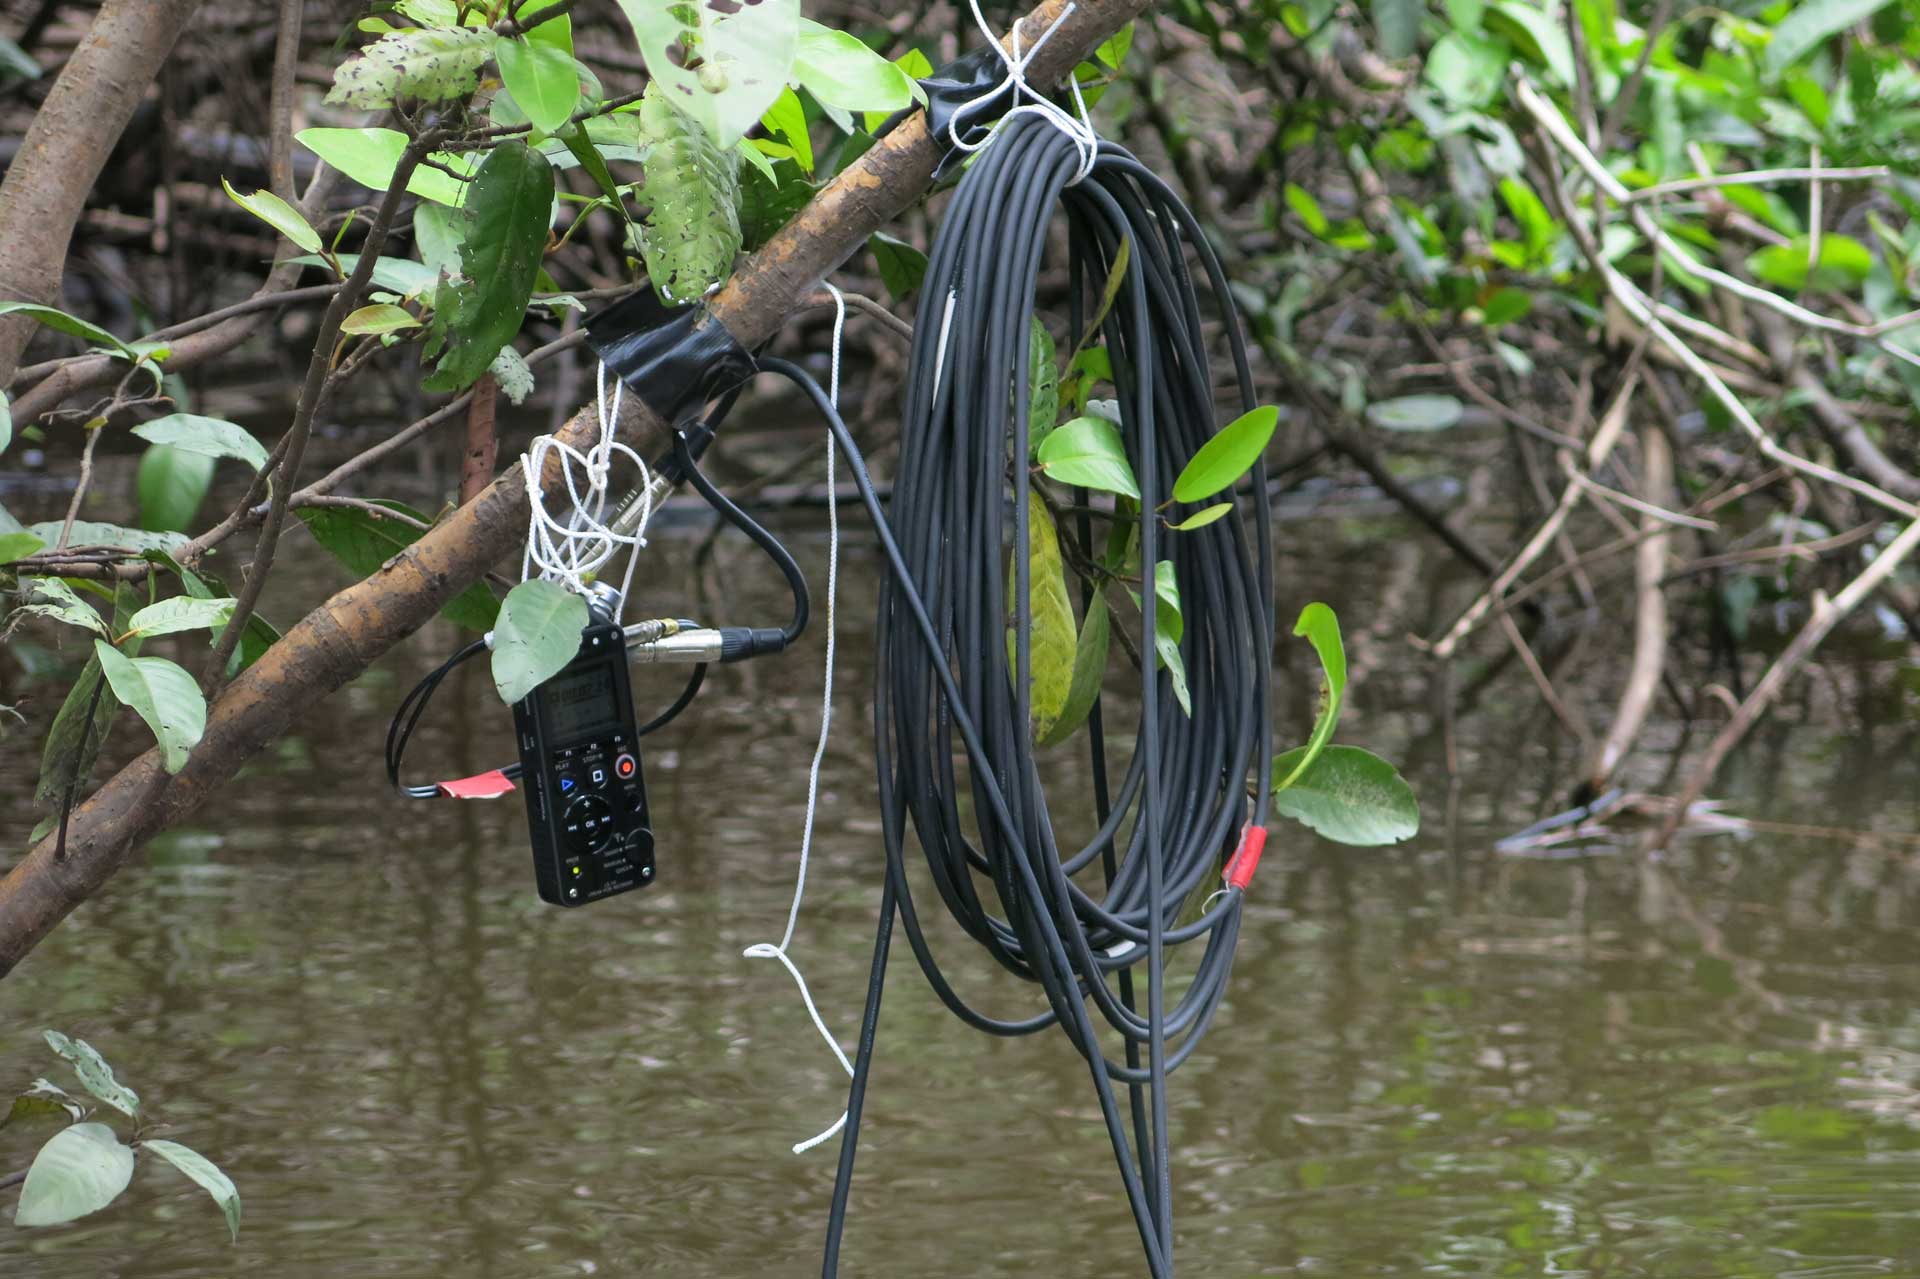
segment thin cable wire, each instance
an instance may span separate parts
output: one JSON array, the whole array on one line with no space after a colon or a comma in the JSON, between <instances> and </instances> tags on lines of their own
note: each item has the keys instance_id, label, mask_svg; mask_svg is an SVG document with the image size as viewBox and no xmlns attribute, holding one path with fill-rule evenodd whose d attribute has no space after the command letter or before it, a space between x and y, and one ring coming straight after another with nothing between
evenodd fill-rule
<instances>
[{"instance_id":1,"label":"thin cable wire","mask_svg":"<svg viewBox=\"0 0 1920 1279\"><path fill-rule=\"evenodd\" d=\"M787 953L794 936L805 891L818 804L819 776L830 735L836 648L835 615L839 537L835 443L830 427L826 439L826 467L830 537L826 594L826 635L821 724L809 772L806 807L795 888L782 938L777 946L759 942L742 952L748 958L776 958L794 979L812 1022L850 1079L854 1068L820 1014L802 973ZM823 282L835 300L836 312L832 335L829 400L837 408L846 307L844 295L830 282ZM798 1155L831 1139L843 1129L848 1117L844 1111L828 1128L791 1148Z\"/></svg>"}]
</instances>

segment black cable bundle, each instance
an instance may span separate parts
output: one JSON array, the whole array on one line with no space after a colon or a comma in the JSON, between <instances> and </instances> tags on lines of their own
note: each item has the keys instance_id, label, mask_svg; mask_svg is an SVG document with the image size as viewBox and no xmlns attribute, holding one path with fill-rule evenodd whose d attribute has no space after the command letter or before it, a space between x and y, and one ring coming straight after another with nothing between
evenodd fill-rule
<instances>
[{"instance_id":1,"label":"black cable bundle","mask_svg":"<svg viewBox=\"0 0 1920 1279\"><path fill-rule=\"evenodd\" d=\"M1213 433L1216 418L1202 314L1186 254L1199 260L1226 331L1245 408L1254 407L1250 372L1222 270L1192 217L1166 185L1124 150L1103 143L1090 176L1073 184L1082 161L1073 141L1046 120L1016 113L961 181L941 225L921 292L890 520L884 520L856 452L853 468L894 570L880 595L875 720L888 873L822 1273L835 1275L895 908L922 969L940 998L966 1023L997 1035L1025 1035L1058 1023L1088 1063L1153 1277L1173 1275L1166 1079L1199 1043L1227 984L1244 895L1232 886L1193 922L1178 916L1249 829L1257 834L1269 815L1269 665L1274 612L1265 468L1257 465L1229 517L1194 530L1166 533L1160 509L1178 472ZM1191 715L1182 712L1165 671L1144 674L1137 738L1117 786L1111 784L1098 704L1089 720L1098 833L1082 848L1061 848L1038 774L1030 728L1028 332L1049 225L1058 203L1067 213L1076 341L1085 293L1099 294L1126 241L1130 260L1102 330L1118 391L1122 434L1141 492L1138 538L1143 580L1162 558L1172 560L1180 590ZM954 988L930 948L906 874L905 825L910 820L946 909L1002 966L1042 987L1048 1010L1005 1021L974 1009ZM1201 946L1192 984L1167 1007L1165 956L1187 942ZM851 454L852 442L815 384L781 360L762 364L804 386ZM1138 651L1153 664L1156 624L1152 585L1144 585ZM1099 1021L1122 1040L1122 1061L1105 1055ZM1123 1118L1114 1085L1127 1088L1130 1116ZM1079 544L1091 547L1089 518L1080 516ZM1010 550L1015 578L1008 601L1004 565ZM1005 626L1017 619L1010 663ZM1098 861L1102 886L1085 886ZM975 841L962 814L978 815Z\"/></svg>"}]
</instances>

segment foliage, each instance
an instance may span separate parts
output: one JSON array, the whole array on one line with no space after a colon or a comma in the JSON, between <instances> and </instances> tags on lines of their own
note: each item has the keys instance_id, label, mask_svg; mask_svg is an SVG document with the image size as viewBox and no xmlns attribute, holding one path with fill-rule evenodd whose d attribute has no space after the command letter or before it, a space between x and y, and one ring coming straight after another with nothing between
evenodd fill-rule
<instances>
[{"instance_id":1,"label":"foliage","mask_svg":"<svg viewBox=\"0 0 1920 1279\"><path fill-rule=\"evenodd\" d=\"M37 1079L17 1096L0 1120L0 1127L54 1123L65 1125L43 1143L26 1171L13 1221L20 1227L43 1227L63 1224L106 1208L128 1188L140 1157L154 1155L189 1177L212 1197L225 1218L232 1239L238 1239L242 1202L232 1181L212 1160L182 1144L147 1135L159 1126L148 1118L135 1091L117 1079L112 1066L88 1042L49 1029L43 1033L48 1046L69 1065L87 1094L133 1124L132 1136L126 1141L85 1101L47 1079Z\"/></svg>"}]
</instances>

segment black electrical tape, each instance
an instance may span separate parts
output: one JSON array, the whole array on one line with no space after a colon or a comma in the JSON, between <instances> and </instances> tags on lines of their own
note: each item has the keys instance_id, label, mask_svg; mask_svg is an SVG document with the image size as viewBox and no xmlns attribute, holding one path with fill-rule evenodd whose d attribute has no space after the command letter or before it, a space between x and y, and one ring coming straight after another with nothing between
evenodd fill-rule
<instances>
[{"instance_id":1,"label":"black electrical tape","mask_svg":"<svg viewBox=\"0 0 1920 1279\"><path fill-rule=\"evenodd\" d=\"M703 303L672 307L660 302L651 290L643 290L605 309L586 322L587 340L604 364L658 416L670 426L678 426L701 413L707 404L733 390L757 371L753 357Z\"/></svg>"}]
</instances>

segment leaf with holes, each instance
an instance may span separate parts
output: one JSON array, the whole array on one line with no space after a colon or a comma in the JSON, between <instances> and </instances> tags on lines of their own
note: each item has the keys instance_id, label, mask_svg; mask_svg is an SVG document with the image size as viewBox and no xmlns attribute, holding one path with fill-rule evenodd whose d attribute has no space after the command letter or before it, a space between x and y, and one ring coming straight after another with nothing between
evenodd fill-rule
<instances>
[{"instance_id":1,"label":"leaf with holes","mask_svg":"<svg viewBox=\"0 0 1920 1279\"><path fill-rule=\"evenodd\" d=\"M1354 846L1369 847L1387 845L1413 837L1419 830L1419 804L1413 790L1390 763L1356 746L1329 745L1292 785L1275 791L1274 809L1310 827L1327 839ZM1301 765L1309 748L1301 747L1275 758L1273 776L1292 775Z\"/></svg>"},{"instance_id":2,"label":"leaf with holes","mask_svg":"<svg viewBox=\"0 0 1920 1279\"><path fill-rule=\"evenodd\" d=\"M229 197L242 207L285 236L301 249L310 253L317 253L321 247L320 237L304 216L280 197L268 190L259 190L244 196L222 176L222 185Z\"/></svg>"},{"instance_id":3,"label":"leaf with holes","mask_svg":"<svg viewBox=\"0 0 1920 1279\"><path fill-rule=\"evenodd\" d=\"M362 508L304 508L296 511L318 543L358 577L369 577L422 536L420 530L401 520L381 518ZM492 628L500 607L497 600L483 583L475 583L442 607L440 615L468 629L483 632ZM425 515L401 503L377 499L373 504L426 523Z\"/></svg>"},{"instance_id":4,"label":"leaf with holes","mask_svg":"<svg viewBox=\"0 0 1920 1279\"><path fill-rule=\"evenodd\" d=\"M388 108L405 99L433 102L466 96L478 89L481 70L492 55L497 38L490 29L482 28L396 30L345 61L334 74L334 87L325 98L326 103L367 110Z\"/></svg>"},{"instance_id":5,"label":"leaf with holes","mask_svg":"<svg viewBox=\"0 0 1920 1279\"><path fill-rule=\"evenodd\" d=\"M131 1178L135 1163L133 1151L119 1141L111 1128L99 1123L80 1123L63 1130L43 1145L29 1168L14 1216L15 1225L26 1227L56 1225L85 1216L107 1206L124 1191Z\"/></svg>"},{"instance_id":6,"label":"leaf with holes","mask_svg":"<svg viewBox=\"0 0 1920 1279\"><path fill-rule=\"evenodd\" d=\"M76 520L72 525L67 545L71 548L88 547L113 547L139 552L156 549L172 552L184 545L188 539L183 533L170 530L143 530L85 520ZM60 536L62 520L40 522L26 527L25 531L39 537L48 546L54 545Z\"/></svg>"},{"instance_id":7,"label":"leaf with holes","mask_svg":"<svg viewBox=\"0 0 1920 1279\"><path fill-rule=\"evenodd\" d=\"M1180 502L1197 502L1229 488L1251 469L1263 454L1278 423L1278 407L1264 406L1246 413L1214 434L1191 458L1174 483L1172 496Z\"/></svg>"},{"instance_id":8,"label":"leaf with holes","mask_svg":"<svg viewBox=\"0 0 1920 1279\"><path fill-rule=\"evenodd\" d=\"M759 119L789 81L798 48L802 6L796 0L618 0L632 27L654 85L707 134L718 149L730 149Z\"/></svg>"},{"instance_id":9,"label":"leaf with holes","mask_svg":"<svg viewBox=\"0 0 1920 1279\"><path fill-rule=\"evenodd\" d=\"M233 423L215 418L185 413L175 413L132 427L132 434L153 444L164 444L183 451L216 459L231 458L243 461L256 471L266 464L269 456L267 448L244 429Z\"/></svg>"},{"instance_id":10,"label":"leaf with holes","mask_svg":"<svg viewBox=\"0 0 1920 1279\"><path fill-rule=\"evenodd\" d=\"M168 659L154 657L128 658L103 641L95 640L95 653L112 689L121 702L137 712L154 733L161 750L163 766L168 773L178 773L205 730L206 704L192 675Z\"/></svg>"},{"instance_id":11,"label":"leaf with holes","mask_svg":"<svg viewBox=\"0 0 1920 1279\"><path fill-rule=\"evenodd\" d=\"M140 1144L143 1149L158 1155L205 1190L222 1210L233 1240L237 1240L241 1216L241 1202L236 1188L230 1178L211 1161L192 1149L174 1142L150 1138Z\"/></svg>"},{"instance_id":12,"label":"leaf with holes","mask_svg":"<svg viewBox=\"0 0 1920 1279\"><path fill-rule=\"evenodd\" d=\"M1295 783L1329 743L1340 717L1347 681L1347 669L1343 643L1337 616L1325 603L1312 602L1302 609L1293 631L1294 636L1307 638L1315 651L1322 669L1322 687L1316 721L1296 767L1287 773L1274 772L1274 789L1283 790Z\"/></svg>"},{"instance_id":13,"label":"leaf with holes","mask_svg":"<svg viewBox=\"0 0 1920 1279\"><path fill-rule=\"evenodd\" d=\"M432 330L423 354L439 360L435 372L421 383L429 391L461 391L479 377L520 329L540 271L554 199L554 175L547 159L519 142L508 142L495 149L479 169L468 198L469 217L460 248L463 279L457 284L443 280L436 295Z\"/></svg>"},{"instance_id":14,"label":"leaf with holes","mask_svg":"<svg viewBox=\"0 0 1920 1279\"><path fill-rule=\"evenodd\" d=\"M111 1067L100 1053L85 1041L71 1038L59 1031L45 1030L42 1035L49 1047L60 1057L70 1063L89 1093L131 1118L139 1118L139 1098L132 1089L117 1081Z\"/></svg>"},{"instance_id":15,"label":"leaf with holes","mask_svg":"<svg viewBox=\"0 0 1920 1279\"><path fill-rule=\"evenodd\" d=\"M524 699L533 689L563 669L579 651L582 632L590 621L585 600L557 584L533 578L514 587L503 603L495 626L491 668L497 690L503 701L510 705Z\"/></svg>"},{"instance_id":16,"label":"leaf with holes","mask_svg":"<svg viewBox=\"0 0 1920 1279\"><path fill-rule=\"evenodd\" d=\"M638 196L651 207L635 231L639 250L657 294L670 303L695 299L729 274L743 242L738 208L740 197L737 151L719 145L656 84L649 87L641 107L645 177Z\"/></svg>"},{"instance_id":17,"label":"leaf with holes","mask_svg":"<svg viewBox=\"0 0 1920 1279\"><path fill-rule=\"evenodd\" d=\"M1047 474L1059 482L1107 491L1138 499L1140 492L1119 431L1115 425L1103 418L1089 415L1072 419L1047 435L1036 454L1036 459Z\"/></svg>"}]
</instances>

